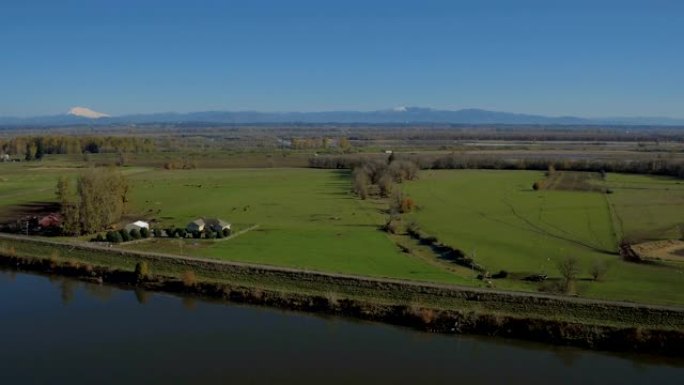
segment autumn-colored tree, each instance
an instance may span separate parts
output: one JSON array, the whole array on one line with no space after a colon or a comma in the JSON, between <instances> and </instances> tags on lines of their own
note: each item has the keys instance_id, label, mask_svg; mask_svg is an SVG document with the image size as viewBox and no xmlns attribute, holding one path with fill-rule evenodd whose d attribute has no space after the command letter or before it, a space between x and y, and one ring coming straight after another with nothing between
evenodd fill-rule
<instances>
[{"instance_id":1,"label":"autumn-colored tree","mask_svg":"<svg viewBox=\"0 0 684 385\"><path fill-rule=\"evenodd\" d=\"M197 283L197 279L195 273L191 270L188 270L184 271L181 278L184 285L189 287L193 286Z\"/></svg>"},{"instance_id":2,"label":"autumn-colored tree","mask_svg":"<svg viewBox=\"0 0 684 385\"><path fill-rule=\"evenodd\" d=\"M415 206L415 201L414 203L413 199L407 197L402 200L400 206L400 212L403 213L408 213L414 210Z\"/></svg>"},{"instance_id":3,"label":"autumn-colored tree","mask_svg":"<svg viewBox=\"0 0 684 385\"><path fill-rule=\"evenodd\" d=\"M147 262L143 261L142 262L138 262L135 267L135 271L134 273L136 277L137 280L142 280L147 278L149 274L149 268Z\"/></svg>"},{"instance_id":4,"label":"autumn-colored tree","mask_svg":"<svg viewBox=\"0 0 684 385\"><path fill-rule=\"evenodd\" d=\"M91 169L78 177L76 185L77 192L76 197L72 198L70 181L64 177L60 177L57 182L56 192L57 198L60 203L63 217L63 232L73 235L84 233L91 233L103 230L120 220L125 210L125 203L127 202L128 184L124 176L113 168L103 169Z\"/></svg>"},{"instance_id":5,"label":"autumn-colored tree","mask_svg":"<svg viewBox=\"0 0 684 385\"><path fill-rule=\"evenodd\" d=\"M349 140L345 137L341 137L338 142L339 148L344 152L349 152L351 149L351 144Z\"/></svg>"}]
</instances>

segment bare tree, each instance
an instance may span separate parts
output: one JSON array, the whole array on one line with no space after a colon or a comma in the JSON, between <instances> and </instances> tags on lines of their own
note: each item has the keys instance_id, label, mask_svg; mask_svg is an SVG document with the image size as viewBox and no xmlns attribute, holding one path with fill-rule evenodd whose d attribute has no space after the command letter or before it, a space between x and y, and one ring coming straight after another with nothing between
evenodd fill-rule
<instances>
[{"instance_id":1,"label":"bare tree","mask_svg":"<svg viewBox=\"0 0 684 385\"><path fill-rule=\"evenodd\" d=\"M600 281L604 279L609 267L608 263L605 261L595 261L592 266L590 272L590 273L592 277L595 281Z\"/></svg>"},{"instance_id":2,"label":"bare tree","mask_svg":"<svg viewBox=\"0 0 684 385\"><path fill-rule=\"evenodd\" d=\"M387 174L383 174L378 181L378 185L380 190L380 195L383 197L389 197L392 191L393 187L393 180L391 176Z\"/></svg>"},{"instance_id":3,"label":"bare tree","mask_svg":"<svg viewBox=\"0 0 684 385\"><path fill-rule=\"evenodd\" d=\"M558 262L558 269L563 279L563 283L565 292L570 294L574 292L575 286L575 282L580 272L579 262L576 257L568 257Z\"/></svg>"},{"instance_id":4,"label":"bare tree","mask_svg":"<svg viewBox=\"0 0 684 385\"><path fill-rule=\"evenodd\" d=\"M370 179L369 177L363 168L356 168L352 173L352 187L354 192L362 199L366 199L368 195L368 186L370 183Z\"/></svg>"}]
</instances>

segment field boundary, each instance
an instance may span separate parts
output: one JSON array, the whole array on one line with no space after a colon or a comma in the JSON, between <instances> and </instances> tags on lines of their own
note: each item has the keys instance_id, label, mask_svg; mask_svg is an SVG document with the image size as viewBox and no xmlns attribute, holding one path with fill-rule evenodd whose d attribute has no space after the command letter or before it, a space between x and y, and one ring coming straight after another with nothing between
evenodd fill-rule
<instances>
[{"instance_id":1,"label":"field boundary","mask_svg":"<svg viewBox=\"0 0 684 385\"><path fill-rule=\"evenodd\" d=\"M371 287L377 285L396 290L405 289L418 292L437 293L441 295L470 296L489 296L507 298L506 302L517 299L528 299L538 303L551 302L564 303L570 305L592 305L635 310L660 311L679 314L684 323L684 306L672 306L572 297L538 293L478 288L452 284L444 284L392 278L359 276L347 274L322 272L311 270L241 262L219 260L190 256L132 250L90 244L55 241L37 237L0 233L0 240L14 241L25 243L58 246L87 251L104 252L111 255L134 257L152 261L166 261L192 267L207 268L211 270L228 272L235 269L252 271L257 274L272 273L310 280L323 279L346 282L351 282Z\"/></svg>"},{"instance_id":2,"label":"field boundary","mask_svg":"<svg viewBox=\"0 0 684 385\"><path fill-rule=\"evenodd\" d=\"M514 338L603 350L645 352L679 356L684 354L684 307L625 303L457 286L400 280L325 273L296 269L151 253L75 244L0 233L0 269L64 276L95 283L195 296L356 318L411 327L430 332L453 334L465 333ZM151 272L140 274L140 268L146 263Z\"/></svg>"},{"instance_id":3,"label":"field boundary","mask_svg":"<svg viewBox=\"0 0 684 385\"><path fill-rule=\"evenodd\" d=\"M217 242L221 242L233 239L248 232L255 230L261 226L258 224L256 224L249 227L239 231L227 237L219 239L215 239L214 241Z\"/></svg>"}]
</instances>

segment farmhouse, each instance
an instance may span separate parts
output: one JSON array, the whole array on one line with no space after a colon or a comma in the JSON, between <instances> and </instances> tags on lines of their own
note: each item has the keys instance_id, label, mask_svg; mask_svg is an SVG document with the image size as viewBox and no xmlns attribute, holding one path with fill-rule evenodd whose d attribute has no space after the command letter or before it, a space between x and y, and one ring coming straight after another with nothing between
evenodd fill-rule
<instances>
[{"instance_id":1,"label":"farmhouse","mask_svg":"<svg viewBox=\"0 0 684 385\"><path fill-rule=\"evenodd\" d=\"M144 228L148 230L149 230L149 223L144 221L139 220L134 222L130 223L125 226L125 230L129 232L134 229L139 231Z\"/></svg>"},{"instance_id":2,"label":"farmhouse","mask_svg":"<svg viewBox=\"0 0 684 385\"><path fill-rule=\"evenodd\" d=\"M186 226L186 230L189 232L201 232L203 231L205 227L205 223L204 219L200 218L196 219L191 222Z\"/></svg>"},{"instance_id":3,"label":"farmhouse","mask_svg":"<svg viewBox=\"0 0 684 385\"><path fill-rule=\"evenodd\" d=\"M218 232L231 229L231 224L221 219L215 218L199 218L192 221L186 227L187 232L194 232L196 231L201 232L207 229Z\"/></svg>"},{"instance_id":4,"label":"farmhouse","mask_svg":"<svg viewBox=\"0 0 684 385\"><path fill-rule=\"evenodd\" d=\"M205 220L206 226L210 228L211 230L216 231L230 230L231 228L231 224L227 222L217 218L210 218L212 219L207 219Z\"/></svg>"}]
</instances>

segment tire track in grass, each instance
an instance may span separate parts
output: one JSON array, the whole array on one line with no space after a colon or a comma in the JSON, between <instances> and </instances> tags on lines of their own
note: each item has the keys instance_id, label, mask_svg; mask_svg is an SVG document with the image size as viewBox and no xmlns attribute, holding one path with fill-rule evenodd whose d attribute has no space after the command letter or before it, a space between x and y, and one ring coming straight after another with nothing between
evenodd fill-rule
<instances>
[{"instance_id":1,"label":"tire track in grass","mask_svg":"<svg viewBox=\"0 0 684 385\"><path fill-rule=\"evenodd\" d=\"M589 211L586 209L582 209L587 219L587 227L593 241L594 242L588 242L581 240L581 238L575 234L562 228L555 224L548 221L544 220L542 215L546 210L546 204L547 202L545 194L542 197L542 202L539 216L538 217L539 222L545 226L566 235L569 238L563 238L561 239L572 240L583 243L596 250L602 250L606 253L605 246L600 238L598 238L598 233L594 231L591 222L591 217ZM545 232L543 227L539 226L535 226ZM509 208L512 208L512 204L508 201Z\"/></svg>"},{"instance_id":2,"label":"tire track in grass","mask_svg":"<svg viewBox=\"0 0 684 385\"><path fill-rule=\"evenodd\" d=\"M587 209L584 209L584 214L586 218L587 226L589 233L597 245L600 245L601 248L608 247L608 246L603 244L602 240L598 237L599 232L595 230L592 224L591 212Z\"/></svg>"},{"instance_id":3,"label":"tire track in grass","mask_svg":"<svg viewBox=\"0 0 684 385\"><path fill-rule=\"evenodd\" d=\"M528 225L532 231L555 238L561 240L576 244L595 251L603 253L615 253L612 251L606 250L576 239L561 236L553 233L535 224L528 219L518 213L510 202L504 200L503 202L508 206L511 211L513 215Z\"/></svg>"}]
</instances>

